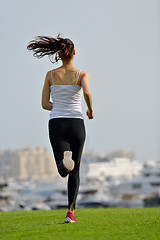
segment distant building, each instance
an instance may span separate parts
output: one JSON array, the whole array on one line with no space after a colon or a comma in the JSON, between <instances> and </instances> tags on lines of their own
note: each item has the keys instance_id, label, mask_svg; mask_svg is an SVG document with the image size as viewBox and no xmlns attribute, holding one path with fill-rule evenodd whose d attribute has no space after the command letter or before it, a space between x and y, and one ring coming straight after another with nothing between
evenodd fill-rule
<instances>
[{"instance_id":1,"label":"distant building","mask_svg":"<svg viewBox=\"0 0 160 240\"><path fill-rule=\"evenodd\" d=\"M139 162L135 160L132 160L128 158L114 158L116 159L108 160L106 158L106 163L104 160L100 162L101 161L94 162L87 165L87 167L85 166L83 166L84 171L85 169L85 174L83 174L84 177L92 181L97 179L97 180L105 182L106 181L109 183L118 183L122 181L122 180L129 179L133 178L140 174L143 167L142 163Z\"/></svg>"},{"instance_id":2,"label":"distant building","mask_svg":"<svg viewBox=\"0 0 160 240\"><path fill-rule=\"evenodd\" d=\"M86 150L83 154L83 160L88 163L99 162L110 162L110 161L115 159L118 158L126 158L130 160L130 161L134 161L136 158L135 153L132 151L125 149L121 149L123 150L116 150L109 152L108 152L105 154L100 153L98 154L94 154L91 152L87 152Z\"/></svg>"},{"instance_id":3,"label":"distant building","mask_svg":"<svg viewBox=\"0 0 160 240\"><path fill-rule=\"evenodd\" d=\"M33 149L29 148L25 148L27 149L13 150L8 150L1 152L0 153L0 177L3 178L14 178L18 180L41 179L53 178L57 176L58 174L54 159L51 155L46 149L40 148Z\"/></svg>"},{"instance_id":4,"label":"distant building","mask_svg":"<svg viewBox=\"0 0 160 240\"><path fill-rule=\"evenodd\" d=\"M117 150L110 152L108 152L106 156L108 156L106 157L110 159L121 158L127 158L131 160L135 160L136 158L135 153L129 150L125 149L123 150Z\"/></svg>"}]
</instances>

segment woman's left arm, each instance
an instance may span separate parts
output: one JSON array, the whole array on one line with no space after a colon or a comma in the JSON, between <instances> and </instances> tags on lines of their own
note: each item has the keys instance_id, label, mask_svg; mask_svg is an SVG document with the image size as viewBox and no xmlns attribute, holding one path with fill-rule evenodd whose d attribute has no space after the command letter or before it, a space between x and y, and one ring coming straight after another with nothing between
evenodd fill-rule
<instances>
[{"instance_id":1,"label":"woman's left arm","mask_svg":"<svg viewBox=\"0 0 160 240\"><path fill-rule=\"evenodd\" d=\"M54 103L50 102L50 79L51 75L50 72L51 71L47 72L43 88L42 93L42 99L41 104L43 109L47 110L51 110L53 108L53 104Z\"/></svg>"}]
</instances>

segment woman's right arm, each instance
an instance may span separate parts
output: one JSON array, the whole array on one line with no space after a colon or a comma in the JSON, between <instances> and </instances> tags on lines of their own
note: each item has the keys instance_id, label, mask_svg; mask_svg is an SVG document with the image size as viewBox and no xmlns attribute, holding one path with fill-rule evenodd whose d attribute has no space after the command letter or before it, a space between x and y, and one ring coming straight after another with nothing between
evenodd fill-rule
<instances>
[{"instance_id":1,"label":"woman's right arm","mask_svg":"<svg viewBox=\"0 0 160 240\"><path fill-rule=\"evenodd\" d=\"M92 105L92 97L89 86L89 74L86 72L84 72L82 77L81 79L81 83L83 90L84 98L87 105L88 109L86 113L89 119L93 119L94 117L94 115Z\"/></svg>"},{"instance_id":2,"label":"woman's right arm","mask_svg":"<svg viewBox=\"0 0 160 240\"><path fill-rule=\"evenodd\" d=\"M42 108L46 110L51 110L53 108L53 104L54 103L50 102L50 79L51 75L50 72L47 72L43 88L42 94L42 98L41 105L42 103Z\"/></svg>"}]
</instances>

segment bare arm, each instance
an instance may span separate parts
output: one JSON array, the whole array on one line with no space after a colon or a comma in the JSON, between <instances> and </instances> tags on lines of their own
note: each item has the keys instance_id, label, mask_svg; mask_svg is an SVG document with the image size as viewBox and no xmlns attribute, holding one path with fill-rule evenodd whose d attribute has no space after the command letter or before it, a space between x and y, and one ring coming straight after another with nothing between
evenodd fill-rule
<instances>
[{"instance_id":1,"label":"bare arm","mask_svg":"<svg viewBox=\"0 0 160 240\"><path fill-rule=\"evenodd\" d=\"M82 77L81 82L81 83L83 90L84 98L87 105L88 109L86 113L87 113L89 119L93 119L94 117L94 115L92 105L92 97L89 86L89 74L86 72L85 71Z\"/></svg>"},{"instance_id":2,"label":"bare arm","mask_svg":"<svg viewBox=\"0 0 160 240\"><path fill-rule=\"evenodd\" d=\"M53 108L53 104L54 103L50 102L50 79L51 75L50 72L47 72L43 88L42 93L42 97L41 104L43 109L47 110L51 110Z\"/></svg>"}]
</instances>

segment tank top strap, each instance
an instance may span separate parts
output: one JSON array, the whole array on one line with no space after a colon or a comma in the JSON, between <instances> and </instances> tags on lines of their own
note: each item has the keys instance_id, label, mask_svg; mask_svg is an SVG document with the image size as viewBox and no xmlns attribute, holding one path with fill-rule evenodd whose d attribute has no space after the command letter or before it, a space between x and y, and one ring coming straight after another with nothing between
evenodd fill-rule
<instances>
[{"instance_id":1,"label":"tank top strap","mask_svg":"<svg viewBox=\"0 0 160 240\"><path fill-rule=\"evenodd\" d=\"M77 85L79 78L81 70L80 70L78 74L78 75L75 85Z\"/></svg>"},{"instance_id":2,"label":"tank top strap","mask_svg":"<svg viewBox=\"0 0 160 240\"><path fill-rule=\"evenodd\" d=\"M53 86L54 84L54 76L53 78L54 74L54 70L51 70L51 76Z\"/></svg>"}]
</instances>

